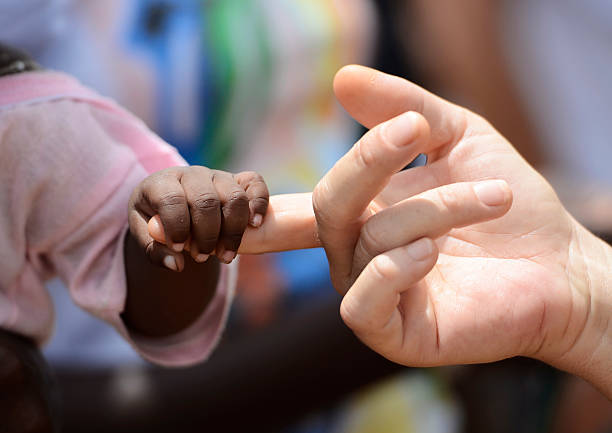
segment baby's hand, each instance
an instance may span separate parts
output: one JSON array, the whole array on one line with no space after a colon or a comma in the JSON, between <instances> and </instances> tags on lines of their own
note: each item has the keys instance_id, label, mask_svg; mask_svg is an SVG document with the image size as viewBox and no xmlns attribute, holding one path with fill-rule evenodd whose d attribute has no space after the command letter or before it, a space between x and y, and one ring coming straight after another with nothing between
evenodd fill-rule
<instances>
[{"instance_id":1,"label":"baby's hand","mask_svg":"<svg viewBox=\"0 0 612 433\"><path fill-rule=\"evenodd\" d=\"M244 172L234 175L230 173L199 166L173 167L154 173L139 184L132 194L129 205L129 223L131 233L145 251L151 261L176 271L181 271L184 266L183 249L189 250L191 257L197 262L205 262L211 254L215 254L223 263L230 263L235 257L248 224L254 227L260 226L268 206L269 194L265 182L259 174L252 172ZM159 215L165 236L165 243L156 242L151 236L147 227L149 220L155 215Z\"/></svg>"}]
</instances>

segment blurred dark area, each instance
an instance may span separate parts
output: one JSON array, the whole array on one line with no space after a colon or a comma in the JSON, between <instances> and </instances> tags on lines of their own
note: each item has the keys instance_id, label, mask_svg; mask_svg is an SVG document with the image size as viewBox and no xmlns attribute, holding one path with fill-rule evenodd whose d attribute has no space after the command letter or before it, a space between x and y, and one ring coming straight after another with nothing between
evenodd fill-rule
<instances>
[{"instance_id":1,"label":"blurred dark area","mask_svg":"<svg viewBox=\"0 0 612 433\"><path fill-rule=\"evenodd\" d=\"M279 431L312 412L324 409L339 402L346 395L364 386L393 374L403 368L386 360L363 346L342 323L338 314L339 299L333 298L307 306L267 327L229 339L225 339L206 363L201 366L178 370L147 367L139 371L143 385L142 393L132 399L118 395L116 371L102 371L97 373L72 371L56 371L63 395L65 432L80 432L85 424L90 432L199 432L205 427L206 431L265 432Z\"/></svg>"}]
</instances>

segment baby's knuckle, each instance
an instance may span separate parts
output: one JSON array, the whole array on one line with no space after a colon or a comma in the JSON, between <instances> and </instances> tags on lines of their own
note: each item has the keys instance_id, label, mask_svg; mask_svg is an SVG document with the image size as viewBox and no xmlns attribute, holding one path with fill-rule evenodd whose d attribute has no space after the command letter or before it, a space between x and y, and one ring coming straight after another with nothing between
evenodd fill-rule
<instances>
[{"instance_id":1,"label":"baby's knuckle","mask_svg":"<svg viewBox=\"0 0 612 433\"><path fill-rule=\"evenodd\" d=\"M246 171L241 173L241 175L243 178L252 182L263 182L264 180L262 176L258 173L254 171Z\"/></svg>"},{"instance_id":2,"label":"baby's knuckle","mask_svg":"<svg viewBox=\"0 0 612 433\"><path fill-rule=\"evenodd\" d=\"M211 176L211 171L207 167L196 165L194 165L187 168L187 169L190 174L194 174L204 176Z\"/></svg>"},{"instance_id":3,"label":"baby's knuckle","mask_svg":"<svg viewBox=\"0 0 612 433\"><path fill-rule=\"evenodd\" d=\"M134 189L130 195L130 197L128 203L128 209L134 209L137 205L137 204L142 202L142 194L141 187L139 186Z\"/></svg>"},{"instance_id":4,"label":"baby's knuckle","mask_svg":"<svg viewBox=\"0 0 612 433\"><path fill-rule=\"evenodd\" d=\"M218 197L212 194L202 194L193 200L192 204L193 208L194 208L201 212L206 212L219 209L220 205L220 201Z\"/></svg>"},{"instance_id":5,"label":"baby's knuckle","mask_svg":"<svg viewBox=\"0 0 612 433\"><path fill-rule=\"evenodd\" d=\"M257 210L265 210L267 207L269 203L269 199L266 197L258 197L251 200L253 207Z\"/></svg>"},{"instance_id":6,"label":"baby's knuckle","mask_svg":"<svg viewBox=\"0 0 612 433\"><path fill-rule=\"evenodd\" d=\"M161 195L158 199L158 203L159 207L174 207L184 205L185 199L183 195L179 193L173 192L169 192L171 193L166 193Z\"/></svg>"},{"instance_id":7,"label":"baby's knuckle","mask_svg":"<svg viewBox=\"0 0 612 433\"><path fill-rule=\"evenodd\" d=\"M235 202L233 201L242 202L247 202L248 198L245 192L241 190L234 190L229 194L228 199L229 202Z\"/></svg>"},{"instance_id":8,"label":"baby's knuckle","mask_svg":"<svg viewBox=\"0 0 612 433\"><path fill-rule=\"evenodd\" d=\"M248 203L249 203L247 195L244 191L233 191L228 197L227 206L231 208L233 212L240 211L248 212Z\"/></svg>"}]
</instances>

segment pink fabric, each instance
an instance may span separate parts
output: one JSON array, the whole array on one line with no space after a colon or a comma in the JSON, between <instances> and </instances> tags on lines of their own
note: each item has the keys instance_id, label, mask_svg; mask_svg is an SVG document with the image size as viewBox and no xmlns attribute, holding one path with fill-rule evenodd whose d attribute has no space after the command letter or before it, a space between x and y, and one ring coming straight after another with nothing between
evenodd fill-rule
<instances>
[{"instance_id":1,"label":"pink fabric","mask_svg":"<svg viewBox=\"0 0 612 433\"><path fill-rule=\"evenodd\" d=\"M180 334L164 339L148 339L132 334L125 327L119 316L124 306L126 291L123 251L123 241L127 228L127 202L134 187L150 173L167 167L186 164L176 151L154 134L139 120L109 100L99 96L70 77L56 72L31 72L0 78L0 238L3 243L0 249L0 326L35 339L41 344L50 337L54 321L52 303L43 284L45 279L57 275L66 283L74 300L79 306L112 324L143 357L160 364L171 366L191 364L205 359L216 344L222 331L233 296L235 266L224 266L216 293L208 308L194 324Z\"/></svg>"}]
</instances>

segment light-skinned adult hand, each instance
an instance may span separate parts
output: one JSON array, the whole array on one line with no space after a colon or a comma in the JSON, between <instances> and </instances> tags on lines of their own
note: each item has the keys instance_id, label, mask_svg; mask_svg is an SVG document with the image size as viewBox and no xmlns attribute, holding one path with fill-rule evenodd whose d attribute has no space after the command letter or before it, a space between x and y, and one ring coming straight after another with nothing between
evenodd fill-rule
<instances>
[{"instance_id":1,"label":"light-skinned adult hand","mask_svg":"<svg viewBox=\"0 0 612 433\"><path fill-rule=\"evenodd\" d=\"M321 241L327 252L333 284L344 297L341 307L342 318L364 343L391 360L405 365L418 366L489 362L518 355L536 358L588 379L612 398L612 253L610 247L578 224L562 205L551 187L484 118L434 95L405 80L360 66L347 66L338 72L334 84L336 96L349 113L370 130L324 177L313 192L313 203ZM428 154L427 166L398 171L420 153Z\"/></svg>"}]
</instances>

